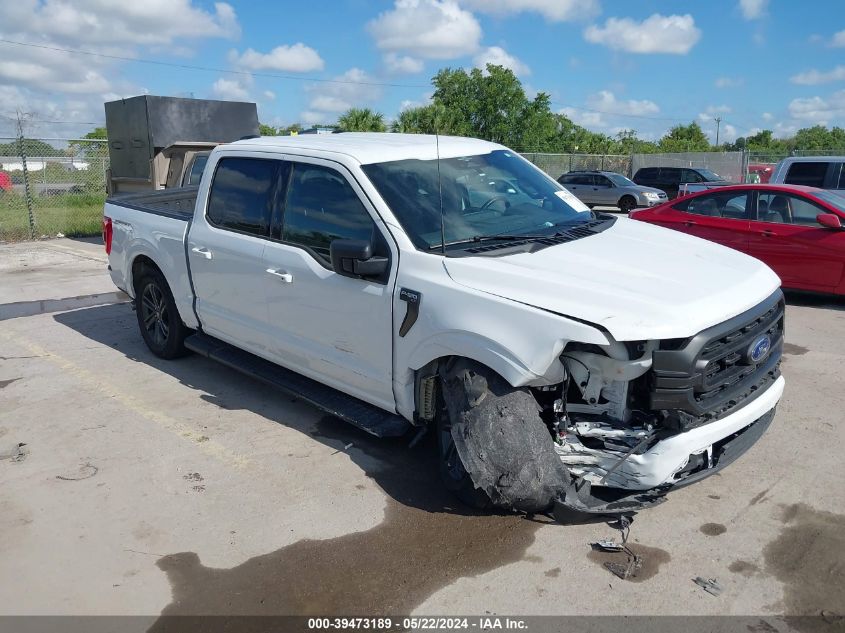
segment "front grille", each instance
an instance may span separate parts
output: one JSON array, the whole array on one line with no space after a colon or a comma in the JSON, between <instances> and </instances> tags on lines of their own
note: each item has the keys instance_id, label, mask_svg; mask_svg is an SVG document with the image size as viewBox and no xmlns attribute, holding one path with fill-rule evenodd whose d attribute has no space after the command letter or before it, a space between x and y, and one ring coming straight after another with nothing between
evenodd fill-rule
<instances>
[{"instance_id":1,"label":"front grille","mask_svg":"<svg viewBox=\"0 0 845 633\"><path fill-rule=\"evenodd\" d=\"M784 325L784 302L782 293L778 291L765 301L745 313L704 331L672 349L662 349L654 352L649 406L654 410L682 411L689 415L682 416L687 428L725 415L754 399L778 376L783 343ZM764 348L766 336L769 343L769 353L756 355Z\"/></svg>"}]
</instances>

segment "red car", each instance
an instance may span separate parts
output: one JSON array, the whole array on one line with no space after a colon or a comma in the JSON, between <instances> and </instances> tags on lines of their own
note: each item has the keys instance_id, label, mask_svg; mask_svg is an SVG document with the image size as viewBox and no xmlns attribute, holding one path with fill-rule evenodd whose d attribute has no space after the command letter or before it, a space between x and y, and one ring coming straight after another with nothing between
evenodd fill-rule
<instances>
[{"instance_id":1,"label":"red car","mask_svg":"<svg viewBox=\"0 0 845 633\"><path fill-rule=\"evenodd\" d=\"M12 191L12 182L10 177L8 173L0 171L0 191Z\"/></svg>"},{"instance_id":2,"label":"red car","mask_svg":"<svg viewBox=\"0 0 845 633\"><path fill-rule=\"evenodd\" d=\"M833 191L794 185L749 184L727 186L700 192L647 209L633 211L628 215L634 219L674 229L742 251L763 261L780 276L784 288L845 295L845 196Z\"/></svg>"}]
</instances>

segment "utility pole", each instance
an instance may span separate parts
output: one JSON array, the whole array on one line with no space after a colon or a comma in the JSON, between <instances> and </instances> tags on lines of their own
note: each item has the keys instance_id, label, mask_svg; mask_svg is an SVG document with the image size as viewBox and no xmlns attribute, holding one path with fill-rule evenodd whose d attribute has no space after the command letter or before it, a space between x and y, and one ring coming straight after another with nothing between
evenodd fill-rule
<instances>
[{"instance_id":1,"label":"utility pole","mask_svg":"<svg viewBox=\"0 0 845 633\"><path fill-rule=\"evenodd\" d=\"M29 180L25 144L25 121L30 115L17 110L16 114L17 118L18 148L21 161L25 200L28 216L28 221L30 232L30 238L34 240L36 235L32 193Z\"/></svg>"},{"instance_id":2,"label":"utility pole","mask_svg":"<svg viewBox=\"0 0 845 633\"><path fill-rule=\"evenodd\" d=\"M717 125L716 136L716 147L720 146L719 145L720 127L721 120L722 120L720 116L713 118Z\"/></svg>"}]
</instances>

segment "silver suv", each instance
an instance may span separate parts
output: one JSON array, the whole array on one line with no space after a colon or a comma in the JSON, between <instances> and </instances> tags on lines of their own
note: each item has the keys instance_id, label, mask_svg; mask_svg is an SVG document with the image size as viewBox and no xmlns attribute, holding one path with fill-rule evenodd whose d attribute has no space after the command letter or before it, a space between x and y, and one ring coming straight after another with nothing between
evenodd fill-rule
<instances>
[{"instance_id":1,"label":"silver suv","mask_svg":"<svg viewBox=\"0 0 845 633\"><path fill-rule=\"evenodd\" d=\"M625 176L614 172L602 171L574 171L561 175L557 181L588 206L615 206L626 213L637 207L650 207L667 201L667 196L664 191L654 188L637 185Z\"/></svg>"}]
</instances>

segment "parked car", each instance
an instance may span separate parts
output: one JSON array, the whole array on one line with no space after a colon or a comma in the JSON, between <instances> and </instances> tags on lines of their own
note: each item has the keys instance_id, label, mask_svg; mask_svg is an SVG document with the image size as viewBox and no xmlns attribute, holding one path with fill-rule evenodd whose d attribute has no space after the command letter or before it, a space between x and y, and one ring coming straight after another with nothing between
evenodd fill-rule
<instances>
[{"instance_id":1,"label":"parked car","mask_svg":"<svg viewBox=\"0 0 845 633\"><path fill-rule=\"evenodd\" d=\"M775 165L771 164L762 163L758 164L748 164L748 173L751 178L756 179L757 183L765 184L769 182L773 173ZM754 180L749 180L746 182L754 182Z\"/></svg>"},{"instance_id":2,"label":"parked car","mask_svg":"<svg viewBox=\"0 0 845 633\"><path fill-rule=\"evenodd\" d=\"M647 167L638 169L632 180L639 185L656 188L665 192L670 200L677 197L682 184L689 183L726 183L726 179L708 169L688 167Z\"/></svg>"},{"instance_id":3,"label":"parked car","mask_svg":"<svg viewBox=\"0 0 845 633\"><path fill-rule=\"evenodd\" d=\"M845 190L845 157L791 157L783 159L778 163L770 180L774 184L784 184L801 185L826 189L834 189Z\"/></svg>"},{"instance_id":4,"label":"parked car","mask_svg":"<svg viewBox=\"0 0 845 633\"><path fill-rule=\"evenodd\" d=\"M614 206L626 213L635 208L653 206L667 200L665 192L654 188L639 186L623 175L614 172L604 171L573 171L562 175L558 178L558 182L571 192L589 207L598 206Z\"/></svg>"},{"instance_id":5,"label":"parked car","mask_svg":"<svg viewBox=\"0 0 845 633\"><path fill-rule=\"evenodd\" d=\"M559 518L575 513L621 514L660 502L666 492L716 473L749 448L770 424L785 383L779 372L785 308L777 276L761 262L729 249L619 217L591 212L575 196L511 149L474 139L420 135L342 133L326 135L257 138L221 145L212 151L198 186L108 199L104 212L104 239L112 280L133 298L141 335L153 354L169 359L191 350L259 378L378 436L394 436L431 426L438 440L440 474L445 485L471 504L533 511L553 508Z\"/></svg>"},{"instance_id":6,"label":"parked car","mask_svg":"<svg viewBox=\"0 0 845 633\"><path fill-rule=\"evenodd\" d=\"M8 173L4 171L0 171L0 192L10 192L13 190L11 177Z\"/></svg>"},{"instance_id":7,"label":"parked car","mask_svg":"<svg viewBox=\"0 0 845 633\"><path fill-rule=\"evenodd\" d=\"M835 192L810 187L768 184L732 186L695 194L651 209L631 212L631 218L671 228L725 245L758 258L772 268L781 278L783 287L841 295L845 293L845 197Z\"/></svg>"}]
</instances>

